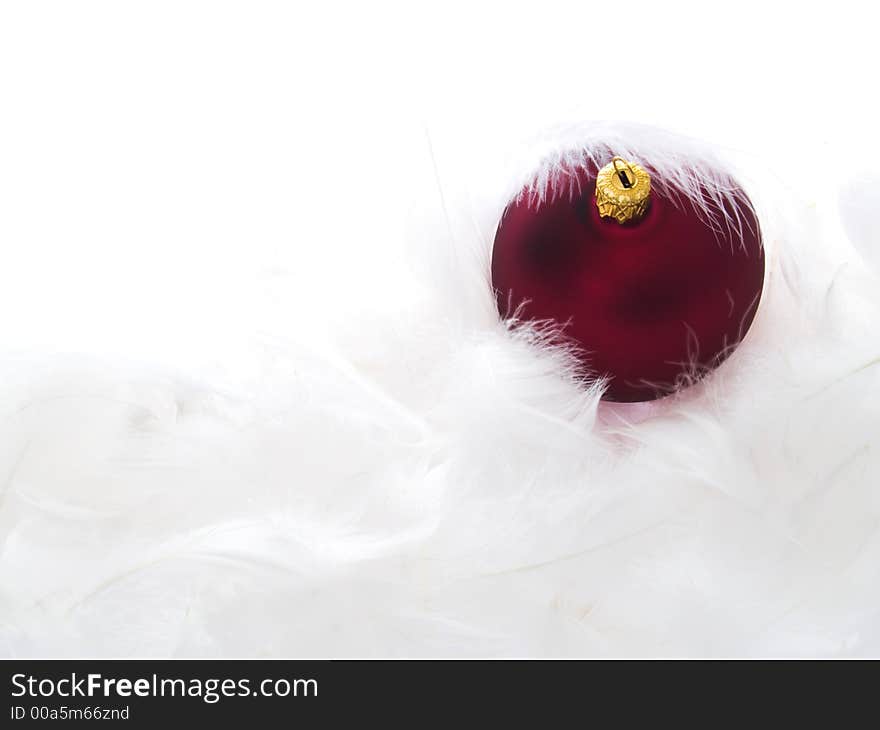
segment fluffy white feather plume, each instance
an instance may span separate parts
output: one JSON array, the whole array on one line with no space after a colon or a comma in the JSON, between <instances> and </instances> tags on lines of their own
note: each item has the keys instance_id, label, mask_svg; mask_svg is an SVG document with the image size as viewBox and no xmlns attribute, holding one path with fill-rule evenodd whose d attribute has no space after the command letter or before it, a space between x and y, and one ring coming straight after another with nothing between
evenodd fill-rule
<instances>
[{"instance_id":1,"label":"fluffy white feather plume","mask_svg":"<svg viewBox=\"0 0 880 730\"><path fill-rule=\"evenodd\" d=\"M685 138L623 125L580 125L547 133L467 207L451 195L438 219L417 212L410 230L413 266L400 268L393 306L364 310L326 338L298 330L287 339L261 340L249 377L161 374L118 362L4 353L0 381L0 651L5 655L483 656L488 655L854 655L880 652L880 293L877 276L859 262L841 232L795 201L767 168L727 159L758 207L769 252L767 289L752 330L735 355L707 380L675 397L643 407L599 403L599 392L577 386L567 357L524 329L510 332L496 314L487 274L494 224L509 197L529 178L538 195L561 184L574 156L634 144L674 191L685 194L700 180L680 174L713 153Z\"/></svg>"}]
</instances>

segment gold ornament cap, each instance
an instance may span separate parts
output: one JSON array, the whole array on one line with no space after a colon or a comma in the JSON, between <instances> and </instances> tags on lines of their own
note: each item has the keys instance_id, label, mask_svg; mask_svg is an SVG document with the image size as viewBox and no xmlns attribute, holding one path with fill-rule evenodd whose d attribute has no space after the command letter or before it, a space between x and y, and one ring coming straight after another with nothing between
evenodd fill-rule
<instances>
[{"instance_id":1,"label":"gold ornament cap","mask_svg":"<svg viewBox=\"0 0 880 730\"><path fill-rule=\"evenodd\" d=\"M597 175L595 197L600 217L612 217L620 223L636 222L642 219L647 211L650 200L650 176L643 168L616 155L612 161L600 169Z\"/></svg>"}]
</instances>

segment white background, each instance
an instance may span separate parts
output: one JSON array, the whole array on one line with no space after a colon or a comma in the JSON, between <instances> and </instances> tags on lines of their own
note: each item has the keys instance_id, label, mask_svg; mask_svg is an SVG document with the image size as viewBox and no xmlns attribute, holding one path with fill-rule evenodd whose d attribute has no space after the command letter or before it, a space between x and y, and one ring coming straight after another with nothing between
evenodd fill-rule
<instances>
[{"instance_id":1,"label":"white background","mask_svg":"<svg viewBox=\"0 0 880 730\"><path fill-rule=\"evenodd\" d=\"M872 207L877 198L877 27L871 3L607 2L519 3L5 2L0 7L0 327L5 347L118 355L182 365L221 359L229 339L256 328L287 333L322 322L324 314L343 320L364 304L394 308L413 233L406 216L423 205L439 205L438 187L467 189L467 163L483 164L563 119L623 118L665 125L770 159L778 158L793 186L824 201L840 187L862 181L848 199ZM827 190L815 182L817 169L836 179Z\"/></svg>"}]
</instances>

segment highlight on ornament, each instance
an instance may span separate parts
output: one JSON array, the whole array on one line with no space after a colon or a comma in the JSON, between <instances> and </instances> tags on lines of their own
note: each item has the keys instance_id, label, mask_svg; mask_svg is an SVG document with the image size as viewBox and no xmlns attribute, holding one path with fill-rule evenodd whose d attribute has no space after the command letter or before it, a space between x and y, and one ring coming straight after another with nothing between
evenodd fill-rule
<instances>
[{"instance_id":1,"label":"highlight on ornament","mask_svg":"<svg viewBox=\"0 0 880 730\"><path fill-rule=\"evenodd\" d=\"M756 314L764 285L765 259L759 222L752 204L739 182L718 162L692 152L687 144L672 137L644 142L595 139L545 160L506 208L497 227L492 254L491 273L499 314L515 324L525 322L551 328L557 340L573 349L585 379L604 382L604 399L622 402L649 401L675 393L709 375L729 357L746 336Z\"/></svg>"}]
</instances>

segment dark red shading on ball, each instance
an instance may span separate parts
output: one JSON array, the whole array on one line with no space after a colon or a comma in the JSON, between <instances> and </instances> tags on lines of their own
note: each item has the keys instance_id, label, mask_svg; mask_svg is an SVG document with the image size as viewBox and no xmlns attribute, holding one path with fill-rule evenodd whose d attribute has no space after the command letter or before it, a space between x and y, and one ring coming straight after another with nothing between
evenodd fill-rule
<instances>
[{"instance_id":1,"label":"dark red shading on ball","mask_svg":"<svg viewBox=\"0 0 880 730\"><path fill-rule=\"evenodd\" d=\"M653 171L651 201L646 217L636 223L623 224L599 216L594 200L596 168L579 170L581 194L573 199L563 196L553 202L529 203L527 194L507 207L495 236L492 264L492 278L500 314L505 318L517 311L523 320L551 320L561 327L564 339L578 346L586 373L609 378L605 399L624 402L647 401L667 395L718 366L741 341L755 317L763 286L765 263L759 224L745 194L739 190L725 210L739 215L739 226L731 229L719 219L720 230L714 230L685 198L674 203L659 193Z\"/></svg>"}]
</instances>

